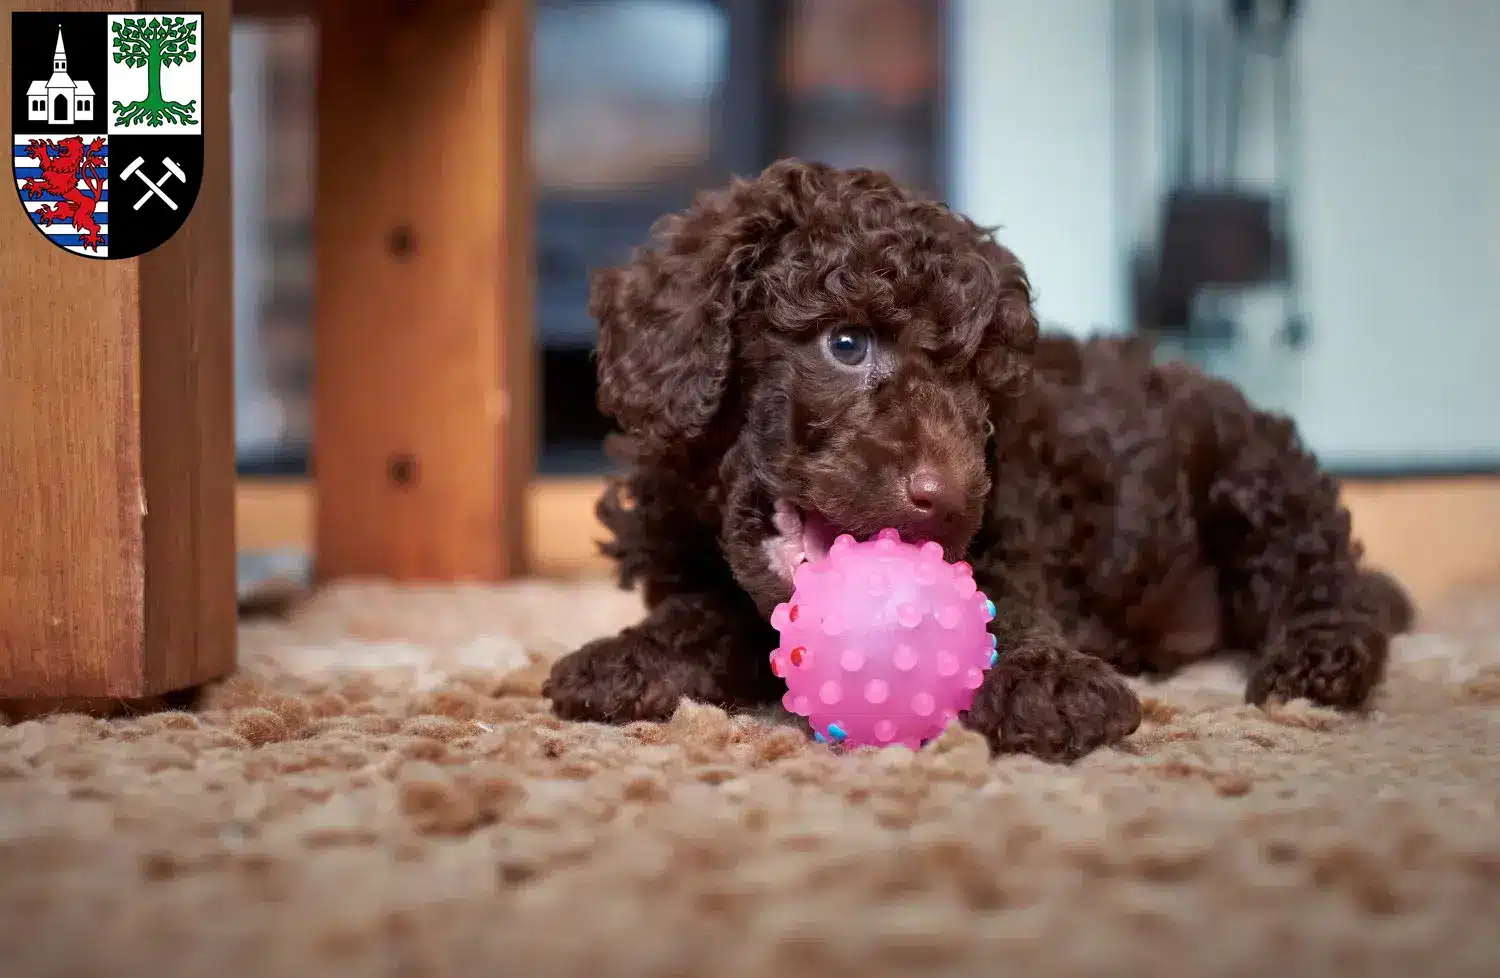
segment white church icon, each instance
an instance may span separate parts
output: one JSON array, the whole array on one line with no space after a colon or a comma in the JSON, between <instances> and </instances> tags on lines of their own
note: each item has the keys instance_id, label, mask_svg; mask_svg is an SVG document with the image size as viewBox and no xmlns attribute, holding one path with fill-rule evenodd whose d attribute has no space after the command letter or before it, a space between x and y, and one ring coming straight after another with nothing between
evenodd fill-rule
<instances>
[{"instance_id":1,"label":"white church icon","mask_svg":"<svg viewBox=\"0 0 1500 978\"><path fill-rule=\"evenodd\" d=\"M73 80L68 73L67 60L61 28L59 29L53 63L53 72L50 79L33 81L27 91L28 121L55 124L70 124L83 121L92 121L94 117L94 90L87 80Z\"/></svg>"}]
</instances>

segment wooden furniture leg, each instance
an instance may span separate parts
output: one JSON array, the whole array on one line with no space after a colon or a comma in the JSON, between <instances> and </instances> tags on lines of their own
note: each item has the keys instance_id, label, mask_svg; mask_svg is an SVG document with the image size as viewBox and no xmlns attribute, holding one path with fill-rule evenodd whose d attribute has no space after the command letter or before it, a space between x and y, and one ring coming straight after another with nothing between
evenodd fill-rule
<instances>
[{"instance_id":1,"label":"wooden furniture leg","mask_svg":"<svg viewBox=\"0 0 1500 978\"><path fill-rule=\"evenodd\" d=\"M43 242L16 201L0 199L0 698L140 698L179 690L223 676L235 663L234 477L228 72L229 0L0 0L0 78L10 76L12 10L203 11L202 41L205 177L187 224L162 247L135 260L89 261ZM11 101L0 102L0 130L10 134Z\"/></svg>"},{"instance_id":2,"label":"wooden furniture leg","mask_svg":"<svg viewBox=\"0 0 1500 978\"><path fill-rule=\"evenodd\" d=\"M531 250L527 138L528 0L453 0L426 4L328 0L320 8L314 382L315 573L320 580L359 574L401 580L498 580L522 572L526 489L534 467L531 414L534 347L530 328Z\"/></svg>"}]
</instances>

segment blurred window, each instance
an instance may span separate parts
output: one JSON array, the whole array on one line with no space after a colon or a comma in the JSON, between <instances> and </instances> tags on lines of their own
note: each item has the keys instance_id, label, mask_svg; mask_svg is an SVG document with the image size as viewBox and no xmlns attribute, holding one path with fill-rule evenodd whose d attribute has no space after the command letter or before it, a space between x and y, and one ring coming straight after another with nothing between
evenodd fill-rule
<instances>
[{"instance_id":1,"label":"blurred window","mask_svg":"<svg viewBox=\"0 0 1500 978\"><path fill-rule=\"evenodd\" d=\"M715 4L698 0L627 0L608 4L551 2L539 4L534 17L532 142L536 174L541 192L596 192L693 179L716 160L714 121L719 112L728 56L728 20Z\"/></svg>"}]
</instances>

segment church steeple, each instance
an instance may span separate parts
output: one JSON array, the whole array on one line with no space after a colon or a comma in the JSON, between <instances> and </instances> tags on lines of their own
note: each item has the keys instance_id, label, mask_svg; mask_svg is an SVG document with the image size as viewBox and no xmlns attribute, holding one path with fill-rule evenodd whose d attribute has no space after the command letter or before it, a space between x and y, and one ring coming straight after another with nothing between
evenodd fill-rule
<instances>
[{"instance_id":1,"label":"church steeple","mask_svg":"<svg viewBox=\"0 0 1500 978\"><path fill-rule=\"evenodd\" d=\"M67 74L67 60L61 28L59 28L54 56L53 70L57 73Z\"/></svg>"}]
</instances>

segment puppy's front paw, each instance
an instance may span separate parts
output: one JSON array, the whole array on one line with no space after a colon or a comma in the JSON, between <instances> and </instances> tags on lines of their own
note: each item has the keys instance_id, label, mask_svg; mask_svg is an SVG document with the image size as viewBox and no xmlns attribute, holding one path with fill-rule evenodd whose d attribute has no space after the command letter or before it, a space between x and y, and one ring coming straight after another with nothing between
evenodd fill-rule
<instances>
[{"instance_id":1,"label":"puppy's front paw","mask_svg":"<svg viewBox=\"0 0 1500 978\"><path fill-rule=\"evenodd\" d=\"M702 697L706 677L695 673L690 664L664 658L659 647L646 635L634 630L594 641L557 661L542 688L542 695L551 700L555 714L565 719L622 724L637 721L658 721L670 718L684 695Z\"/></svg>"},{"instance_id":2,"label":"puppy's front paw","mask_svg":"<svg viewBox=\"0 0 1500 978\"><path fill-rule=\"evenodd\" d=\"M971 707L960 719L967 726L985 735L995 753L1028 753L1050 762L1070 763L1100 747L1115 743L1134 733L1141 723L1141 705L1135 693L1104 661L1066 648L1020 649L1003 655L987 673Z\"/></svg>"},{"instance_id":3,"label":"puppy's front paw","mask_svg":"<svg viewBox=\"0 0 1500 978\"><path fill-rule=\"evenodd\" d=\"M1301 698L1323 706L1352 711L1364 704L1383 677L1389 645L1387 634L1373 623L1351 622L1347 627L1314 634L1294 635L1268 649L1252 671L1246 689L1246 701L1255 705L1263 705L1270 701L1288 701Z\"/></svg>"}]
</instances>

